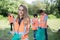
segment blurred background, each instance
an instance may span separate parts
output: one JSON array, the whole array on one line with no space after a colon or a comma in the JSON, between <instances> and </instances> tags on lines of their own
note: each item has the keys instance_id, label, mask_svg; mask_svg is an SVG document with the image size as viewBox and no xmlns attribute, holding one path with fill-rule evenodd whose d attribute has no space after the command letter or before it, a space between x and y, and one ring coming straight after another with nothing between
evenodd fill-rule
<instances>
[{"instance_id":1,"label":"blurred background","mask_svg":"<svg viewBox=\"0 0 60 40\"><path fill-rule=\"evenodd\" d=\"M46 10L45 11L48 15L48 39L51 40L60 40L60 0L0 0L0 40L11 40L11 39L13 35L9 35L8 32L10 31L9 27L10 28L7 16L8 12L10 12L14 15L15 19L18 12L18 6L22 4L26 6L28 9L28 11L30 18L33 18L32 14L33 15L35 13L39 14L38 11L40 9ZM33 40L33 32L30 28L29 39L32 40Z\"/></svg>"}]
</instances>

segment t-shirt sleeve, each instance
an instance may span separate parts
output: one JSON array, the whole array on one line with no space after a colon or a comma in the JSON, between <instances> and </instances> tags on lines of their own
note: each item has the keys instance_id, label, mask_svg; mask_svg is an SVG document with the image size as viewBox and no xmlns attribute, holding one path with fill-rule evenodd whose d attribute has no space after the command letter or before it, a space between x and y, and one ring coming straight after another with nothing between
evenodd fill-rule
<instances>
[{"instance_id":1,"label":"t-shirt sleeve","mask_svg":"<svg viewBox=\"0 0 60 40\"><path fill-rule=\"evenodd\" d=\"M49 16L45 16L44 20L47 21L48 17Z\"/></svg>"}]
</instances>

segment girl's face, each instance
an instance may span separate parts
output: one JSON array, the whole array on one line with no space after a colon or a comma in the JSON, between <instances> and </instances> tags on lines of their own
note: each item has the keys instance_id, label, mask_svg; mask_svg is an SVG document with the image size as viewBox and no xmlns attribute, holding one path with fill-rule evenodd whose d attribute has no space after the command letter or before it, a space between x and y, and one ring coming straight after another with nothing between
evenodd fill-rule
<instances>
[{"instance_id":1,"label":"girl's face","mask_svg":"<svg viewBox=\"0 0 60 40\"><path fill-rule=\"evenodd\" d=\"M23 16L24 14L24 9L21 5L21 7L19 7L18 12L19 16Z\"/></svg>"}]
</instances>

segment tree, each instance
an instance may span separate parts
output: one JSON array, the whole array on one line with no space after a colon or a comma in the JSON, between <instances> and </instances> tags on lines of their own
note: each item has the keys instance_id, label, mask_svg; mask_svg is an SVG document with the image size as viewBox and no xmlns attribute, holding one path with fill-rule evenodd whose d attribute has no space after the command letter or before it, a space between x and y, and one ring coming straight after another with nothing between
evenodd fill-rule
<instances>
[{"instance_id":1,"label":"tree","mask_svg":"<svg viewBox=\"0 0 60 40\"><path fill-rule=\"evenodd\" d=\"M38 13L36 12L40 9L45 9L46 5L39 0L34 1L31 5L30 3L28 7L29 8L29 12L31 15L35 13Z\"/></svg>"},{"instance_id":2,"label":"tree","mask_svg":"<svg viewBox=\"0 0 60 40\"><path fill-rule=\"evenodd\" d=\"M24 4L25 3L24 0L0 0L0 14L4 16L6 16L8 12L17 13L18 7L20 4Z\"/></svg>"},{"instance_id":3,"label":"tree","mask_svg":"<svg viewBox=\"0 0 60 40\"><path fill-rule=\"evenodd\" d=\"M56 0L57 8L60 15L60 0Z\"/></svg>"}]
</instances>

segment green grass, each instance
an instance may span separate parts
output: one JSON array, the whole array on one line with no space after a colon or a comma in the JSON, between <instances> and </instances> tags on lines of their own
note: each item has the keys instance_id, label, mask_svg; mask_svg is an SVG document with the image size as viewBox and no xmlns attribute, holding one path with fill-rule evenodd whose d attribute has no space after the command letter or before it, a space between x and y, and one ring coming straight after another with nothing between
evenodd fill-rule
<instances>
[{"instance_id":1,"label":"green grass","mask_svg":"<svg viewBox=\"0 0 60 40\"><path fill-rule=\"evenodd\" d=\"M55 16L51 14L47 16L50 18L48 19L56 19L56 16Z\"/></svg>"},{"instance_id":2,"label":"green grass","mask_svg":"<svg viewBox=\"0 0 60 40\"><path fill-rule=\"evenodd\" d=\"M60 27L60 19L48 19L48 24L50 28L55 30L56 32L59 28L60 29L59 25Z\"/></svg>"},{"instance_id":3,"label":"green grass","mask_svg":"<svg viewBox=\"0 0 60 40\"><path fill-rule=\"evenodd\" d=\"M9 33L8 35L9 29L4 29L6 30L0 30L0 40L11 40L12 36L13 35L9 35Z\"/></svg>"},{"instance_id":4,"label":"green grass","mask_svg":"<svg viewBox=\"0 0 60 40\"><path fill-rule=\"evenodd\" d=\"M48 30L48 39L51 40L60 40L60 32L57 31L60 29L60 19L54 18L55 19L50 19L49 17L48 22L48 27L49 25ZM0 18L0 40L11 40L11 39L13 35L8 34L10 26L9 25L7 18L2 18L4 19ZM33 40L33 32L30 28L29 37L30 38L28 39Z\"/></svg>"},{"instance_id":5,"label":"green grass","mask_svg":"<svg viewBox=\"0 0 60 40\"><path fill-rule=\"evenodd\" d=\"M9 30L10 29L6 29L4 30L0 30L0 39L5 40L11 40L11 38L14 37L10 34L8 34ZM51 28L48 28L48 39L51 40L60 40L60 32L53 32L49 29ZM29 35L29 40L33 40L33 31L31 29Z\"/></svg>"}]
</instances>

